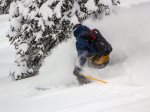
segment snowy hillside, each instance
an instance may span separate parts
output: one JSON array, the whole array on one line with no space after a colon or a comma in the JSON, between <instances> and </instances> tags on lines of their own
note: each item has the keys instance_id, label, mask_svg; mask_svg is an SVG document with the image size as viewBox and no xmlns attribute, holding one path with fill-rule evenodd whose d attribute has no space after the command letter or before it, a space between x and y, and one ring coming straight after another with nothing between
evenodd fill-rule
<instances>
[{"instance_id":1,"label":"snowy hillside","mask_svg":"<svg viewBox=\"0 0 150 112\"><path fill-rule=\"evenodd\" d=\"M77 61L75 48L74 44L76 40L73 38L59 45L53 51L52 55L46 58L44 64L40 70L40 74L34 77L18 81L11 81L9 78L9 72L13 63L15 52L12 46L9 45L7 38L4 38L8 28L8 15L0 16L0 85L0 112L84 112L134 112L150 112L150 90L149 86L150 72L149 68L150 64L150 37L149 39L150 31L150 12L149 14L150 6L150 0L122 0L122 7L118 8L118 12L106 17L101 21L96 20L94 21L89 19L83 23L92 28L98 28L107 40L112 44L113 50L110 63L106 68L99 70L94 70L87 67L84 68L84 73L88 75L92 75L95 77L108 81L108 84L100 84L96 82L87 85L81 86L78 85L76 79L72 73L74 66Z\"/></svg>"}]
</instances>

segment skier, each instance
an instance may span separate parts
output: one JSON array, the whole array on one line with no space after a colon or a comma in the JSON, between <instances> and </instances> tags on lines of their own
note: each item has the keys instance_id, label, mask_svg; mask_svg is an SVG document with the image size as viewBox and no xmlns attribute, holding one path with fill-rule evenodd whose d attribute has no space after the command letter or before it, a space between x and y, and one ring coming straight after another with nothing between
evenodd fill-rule
<instances>
[{"instance_id":1,"label":"skier","mask_svg":"<svg viewBox=\"0 0 150 112\"><path fill-rule=\"evenodd\" d=\"M90 81L84 77L84 76L80 74L82 70L82 67L86 64L91 67L93 67L99 69L103 68L108 64L109 60L109 54L111 53L112 49L111 45L108 43L97 29L92 29L92 30L86 26L85 26L81 24L76 24L73 28L73 33L76 38L76 48L78 53L79 61L79 66L75 66L75 68L73 72L76 77L77 75L77 78L80 84L85 84L90 83Z\"/></svg>"}]
</instances>

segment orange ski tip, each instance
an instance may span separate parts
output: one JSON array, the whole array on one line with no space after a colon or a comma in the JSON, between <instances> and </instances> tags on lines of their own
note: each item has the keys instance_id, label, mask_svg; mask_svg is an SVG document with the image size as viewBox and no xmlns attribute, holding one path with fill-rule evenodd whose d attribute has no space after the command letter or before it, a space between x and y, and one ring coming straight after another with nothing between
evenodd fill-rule
<instances>
[{"instance_id":1,"label":"orange ski tip","mask_svg":"<svg viewBox=\"0 0 150 112\"><path fill-rule=\"evenodd\" d=\"M107 81L101 80L94 77L81 74L79 74L90 80L96 81L102 83L109 83Z\"/></svg>"}]
</instances>

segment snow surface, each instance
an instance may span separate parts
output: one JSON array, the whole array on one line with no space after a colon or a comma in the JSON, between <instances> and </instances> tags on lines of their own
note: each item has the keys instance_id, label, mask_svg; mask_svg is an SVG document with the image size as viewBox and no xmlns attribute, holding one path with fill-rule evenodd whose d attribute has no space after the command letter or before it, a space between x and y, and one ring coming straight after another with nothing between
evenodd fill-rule
<instances>
[{"instance_id":1,"label":"snow surface","mask_svg":"<svg viewBox=\"0 0 150 112\"><path fill-rule=\"evenodd\" d=\"M131 7L131 6L140 4L144 3L148 3L150 0L120 0L121 4L120 5L124 7Z\"/></svg>"},{"instance_id":2,"label":"snow surface","mask_svg":"<svg viewBox=\"0 0 150 112\"><path fill-rule=\"evenodd\" d=\"M102 21L94 20L87 20L84 24L92 28L98 28L107 40L111 43L113 47L113 51L111 55L111 59L110 63L106 68L99 70L91 69L87 67L84 68L84 73L88 75L92 75L98 78L108 81L108 84L100 84L96 82L87 85L81 86L78 85L76 79L72 74L73 68L77 61L74 43L75 43L75 39L73 38L61 44L56 48L53 51L52 55L46 58L45 62L40 70L40 74L34 77L18 81L12 81L8 79L9 75L9 71L14 61L15 51L11 45L10 47L8 40L5 36L8 28L8 15L0 16L0 86L0 112L84 112L134 112L150 112L150 88L149 86L150 72L149 68L150 64L150 37L149 39L150 31L150 12L149 14L150 6L150 2L145 3L140 0L133 2L135 0L126 0L128 1L122 0L126 3L131 3L126 6L130 6L130 8L118 8L119 11L114 14L110 16L105 17Z\"/></svg>"}]
</instances>

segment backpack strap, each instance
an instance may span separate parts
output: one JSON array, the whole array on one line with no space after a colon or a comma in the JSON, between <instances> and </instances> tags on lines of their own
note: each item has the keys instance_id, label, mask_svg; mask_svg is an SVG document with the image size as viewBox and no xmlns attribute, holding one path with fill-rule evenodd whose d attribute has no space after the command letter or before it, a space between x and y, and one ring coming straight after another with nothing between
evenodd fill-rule
<instances>
[{"instance_id":1,"label":"backpack strap","mask_svg":"<svg viewBox=\"0 0 150 112\"><path fill-rule=\"evenodd\" d=\"M96 29L92 29L89 33L90 39L92 40L96 40L96 34L100 32Z\"/></svg>"}]
</instances>

